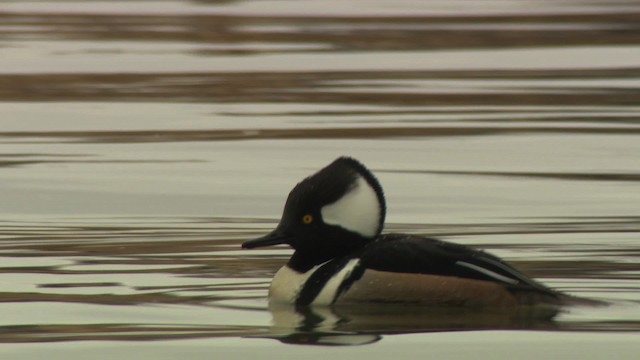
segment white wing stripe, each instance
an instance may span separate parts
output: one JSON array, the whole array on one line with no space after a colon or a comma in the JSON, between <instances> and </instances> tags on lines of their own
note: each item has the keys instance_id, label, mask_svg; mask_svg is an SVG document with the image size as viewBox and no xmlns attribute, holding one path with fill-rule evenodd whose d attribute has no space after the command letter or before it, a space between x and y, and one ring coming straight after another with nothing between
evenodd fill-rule
<instances>
[{"instance_id":1,"label":"white wing stripe","mask_svg":"<svg viewBox=\"0 0 640 360\"><path fill-rule=\"evenodd\" d=\"M461 261L457 261L456 264L476 271L493 278L500 281L515 285L519 283L519 281L510 278L499 274L490 270L481 267L476 265Z\"/></svg>"}]
</instances>

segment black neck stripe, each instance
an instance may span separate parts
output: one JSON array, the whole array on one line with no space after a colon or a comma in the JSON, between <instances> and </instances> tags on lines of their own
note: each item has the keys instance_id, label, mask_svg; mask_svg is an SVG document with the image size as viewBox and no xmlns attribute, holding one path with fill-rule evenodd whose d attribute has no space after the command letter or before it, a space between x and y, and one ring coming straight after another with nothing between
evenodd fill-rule
<instances>
[{"instance_id":1,"label":"black neck stripe","mask_svg":"<svg viewBox=\"0 0 640 360\"><path fill-rule=\"evenodd\" d=\"M358 280L362 277L366 269L360 261L352 271L347 278L346 277L339 286L337 291L333 298L332 303L336 301L340 295L349 290L352 285Z\"/></svg>"},{"instance_id":2,"label":"black neck stripe","mask_svg":"<svg viewBox=\"0 0 640 360\"><path fill-rule=\"evenodd\" d=\"M295 302L296 306L308 306L313 302L331 278L345 267L352 258L348 257L340 257L332 260L320 266L309 278L305 283L298 296Z\"/></svg>"}]
</instances>

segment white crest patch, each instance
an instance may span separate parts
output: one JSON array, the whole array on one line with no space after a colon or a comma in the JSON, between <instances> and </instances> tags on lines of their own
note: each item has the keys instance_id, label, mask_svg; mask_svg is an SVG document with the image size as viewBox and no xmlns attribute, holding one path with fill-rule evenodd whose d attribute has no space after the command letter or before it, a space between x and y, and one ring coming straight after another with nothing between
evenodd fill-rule
<instances>
[{"instance_id":1,"label":"white crest patch","mask_svg":"<svg viewBox=\"0 0 640 360\"><path fill-rule=\"evenodd\" d=\"M339 226L346 229L367 237L372 237L376 235L378 230L381 208L378 197L375 191L363 177L358 176L355 186L341 198L335 202L324 206L321 210L321 214L325 223Z\"/></svg>"}]
</instances>

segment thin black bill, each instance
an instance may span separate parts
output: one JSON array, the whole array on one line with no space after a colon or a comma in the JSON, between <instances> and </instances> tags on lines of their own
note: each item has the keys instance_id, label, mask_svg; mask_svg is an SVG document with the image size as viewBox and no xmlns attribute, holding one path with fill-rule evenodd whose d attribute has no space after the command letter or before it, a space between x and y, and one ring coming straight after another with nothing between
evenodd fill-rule
<instances>
[{"instance_id":1,"label":"thin black bill","mask_svg":"<svg viewBox=\"0 0 640 360\"><path fill-rule=\"evenodd\" d=\"M264 236L259 238L246 241L242 244L242 248L247 249L284 244L290 240L290 236L280 233L277 229Z\"/></svg>"}]
</instances>

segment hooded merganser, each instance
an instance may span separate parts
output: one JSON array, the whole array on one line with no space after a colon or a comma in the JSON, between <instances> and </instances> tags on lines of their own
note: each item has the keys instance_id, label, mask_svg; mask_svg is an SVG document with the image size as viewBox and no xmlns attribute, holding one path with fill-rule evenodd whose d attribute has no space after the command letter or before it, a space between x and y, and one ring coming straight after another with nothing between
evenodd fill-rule
<instances>
[{"instance_id":1,"label":"hooded merganser","mask_svg":"<svg viewBox=\"0 0 640 360\"><path fill-rule=\"evenodd\" d=\"M412 303L447 306L508 306L546 304L561 304L566 296L527 277L494 255L462 245L409 234L381 234L385 217L386 207L382 188L374 175L360 161L347 157L341 157L296 185L289 195L279 224L273 231L264 237L244 242L241 246L246 249L288 243L295 251L289 261L274 276L269 292L270 302L298 305L334 305L360 303Z\"/></svg>"}]
</instances>

